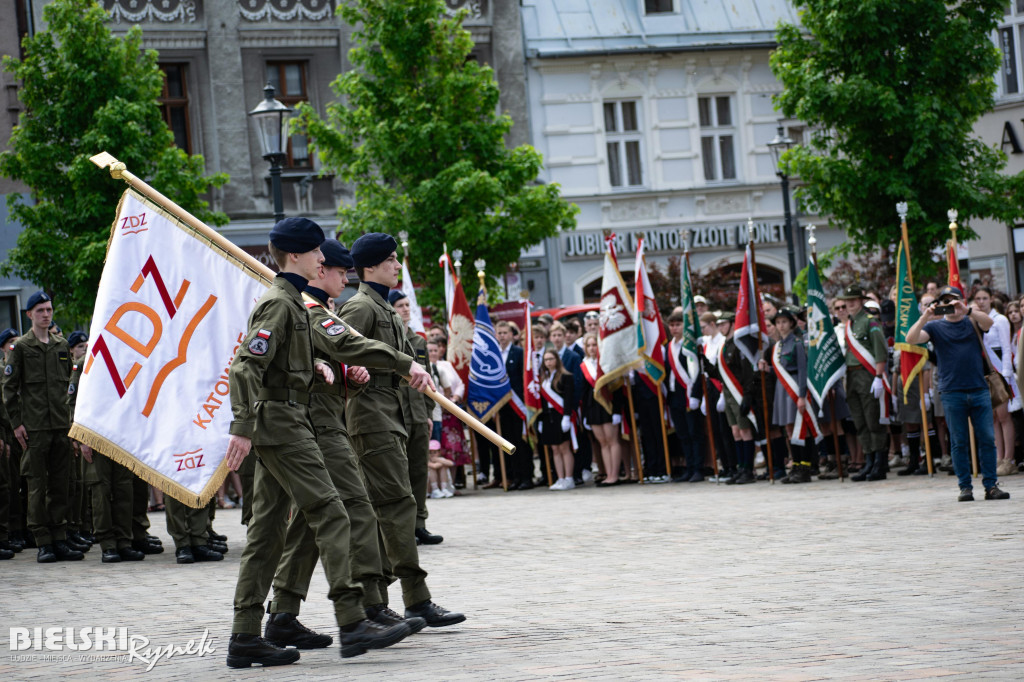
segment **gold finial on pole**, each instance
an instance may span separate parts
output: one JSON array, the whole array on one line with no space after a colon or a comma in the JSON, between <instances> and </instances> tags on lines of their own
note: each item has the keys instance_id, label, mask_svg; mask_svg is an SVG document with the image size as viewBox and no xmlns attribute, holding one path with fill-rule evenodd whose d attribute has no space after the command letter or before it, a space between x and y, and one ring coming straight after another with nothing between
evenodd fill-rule
<instances>
[{"instance_id":1,"label":"gold finial on pole","mask_svg":"<svg viewBox=\"0 0 1024 682\"><path fill-rule=\"evenodd\" d=\"M953 242L956 243L956 234L958 227L957 223L958 213L957 209L949 209L947 213L948 218L950 222L949 228L952 233Z\"/></svg>"},{"instance_id":2,"label":"gold finial on pole","mask_svg":"<svg viewBox=\"0 0 1024 682\"><path fill-rule=\"evenodd\" d=\"M480 282L480 286L481 290L486 291L485 280L485 272L484 270L487 262L483 259L476 259L474 262L474 266L477 270L477 276Z\"/></svg>"}]
</instances>

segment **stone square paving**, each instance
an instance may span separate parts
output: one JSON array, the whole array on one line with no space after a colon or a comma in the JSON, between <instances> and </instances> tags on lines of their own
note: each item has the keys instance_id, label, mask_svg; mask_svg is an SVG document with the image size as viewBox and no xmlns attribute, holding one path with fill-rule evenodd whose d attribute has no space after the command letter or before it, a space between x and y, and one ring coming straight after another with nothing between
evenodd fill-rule
<instances>
[{"instance_id":1,"label":"stone square paving","mask_svg":"<svg viewBox=\"0 0 1024 682\"><path fill-rule=\"evenodd\" d=\"M230 670L224 664L231 619L231 602L244 533L238 510L218 511L216 529L229 536L230 552L220 564L175 565L162 513L151 514L152 528L170 550L136 564L102 565L95 547L83 562L38 566L30 549L0 566L0 680L105 679L197 680L218 679L345 679L450 680L627 679L787 680L1024 679L1024 475L1003 480L1011 500L957 504L955 478L940 476L857 484L832 481L796 486L760 484L738 487L697 484L638 485L559 492L468 491L458 498L430 502L430 529L446 536L443 545L420 548L437 603L467 613L467 623L448 630L427 630L389 649L342 661L336 648L303 653L300 663L282 668ZM148 638L150 647L182 646L209 631L210 654L158 660L148 673L142 661L95 660L76 651L10 651L9 627L126 627L131 635ZM308 626L337 634L320 570L301 619Z\"/></svg>"}]
</instances>

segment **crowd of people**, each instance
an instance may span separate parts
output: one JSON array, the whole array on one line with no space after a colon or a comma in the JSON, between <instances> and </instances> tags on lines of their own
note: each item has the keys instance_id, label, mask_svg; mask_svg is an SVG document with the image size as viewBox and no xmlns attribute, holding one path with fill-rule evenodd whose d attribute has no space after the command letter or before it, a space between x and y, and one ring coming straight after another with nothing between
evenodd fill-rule
<instances>
[{"instance_id":1,"label":"crowd of people","mask_svg":"<svg viewBox=\"0 0 1024 682\"><path fill-rule=\"evenodd\" d=\"M495 447L478 437L477 482L487 488L568 490L594 482L599 488L631 483L701 482L707 480L738 486L764 480L801 484L849 476L855 482L885 480L894 469L899 476L926 475L934 471L957 475L964 500L970 497L972 472L980 470L987 500L1009 497L997 484L997 476L1014 475L1024 467L1021 456L1024 418L1015 372L1022 327L1021 303L977 284L964 302L960 291L929 282L918 306L930 327L920 330L930 358L904 394L900 371L900 351L894 347L896 287L882 296L852 285L829 302L838 341L844 351L845 379L834 386L821 406L808 391L806 311L766 295L761 303L769 339L755 362L750 362L734 339L735 314L709 311L705 297L695 296L694 305L702 333L696 373L682 351L683 311L678 307L665 318L670 339L665 348L667 378L658 385L639 369L629 373L615 390L594 390L599 371L599 312L558 320L544 314L531 323L533 364L538 368L543 408L528 436L517 440L517 453L506 458L504 479ZM1004 378L1011 399L993 407L989 417L972 414L975 444L957 431L967 429L959 391L976 388L994 371ZM522 398L522 329L501 320L494 326L515 392ZM952 357L940 338L948 325L968 330L978 329L978 339L961 338ZM502 433L516 432L515 413L507 406L500 414L510 421Z\"/></svg>"}]
</instances>

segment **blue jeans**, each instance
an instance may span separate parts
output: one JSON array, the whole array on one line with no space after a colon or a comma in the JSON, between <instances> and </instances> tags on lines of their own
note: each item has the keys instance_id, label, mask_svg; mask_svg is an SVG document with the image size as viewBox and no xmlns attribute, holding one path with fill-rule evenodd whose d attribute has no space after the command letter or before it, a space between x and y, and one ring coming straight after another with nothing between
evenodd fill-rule
<instances>
[{"instance_id":1,"label":"blue jeans","mask_svg":"<svg viewBox=\"0 0 1024 682\"><path fill-rule=\"evenodd\" d=\"M968 418L973 425L979 464L983 478L983 484L986 490L997 484L996 465L996 450L994 441L993 416L990 393L987 388L970 391L953 391L940 393L947 424L950 432L953 466L958 479L960 488L972 489L971 477L972 471L970 455L970 438Z\"/></svg>"}]
</instances>

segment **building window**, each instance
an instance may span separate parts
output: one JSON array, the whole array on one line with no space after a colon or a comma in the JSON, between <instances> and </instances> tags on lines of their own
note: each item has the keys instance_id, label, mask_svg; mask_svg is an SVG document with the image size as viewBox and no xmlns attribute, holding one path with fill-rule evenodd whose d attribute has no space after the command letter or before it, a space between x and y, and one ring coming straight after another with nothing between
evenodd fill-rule
<instances>
[{"instance_id":1,"label":"building window","mask_svg":"<svg viewBox=\"0 0 1024 682\"><path fill-rule=\"evenodd\" d=\"M1007 5L1006 13L996 33L996 41L1002 56L1002 61L999 75L997 79L1000 92L1003 96L1020 95L1024 90L1024 83L1022 83L1022 38L1024 38L1024 0L1014 0Z\"/></svg>"},{"instance_id":2,"label":"building window","mask_svg":"<svg viewBox=\"0 0 1024 682\"><path fill-rule=\"evenodd\" d=\"M731 108L731 98L727 96L698 97L699 116L704 174L706 181L732 180L736 179L735 151L734 147L735 133Z\"/></svg>"},{"instance_id":3,"label":"building window","mask_svg":"<svg viewBox=\"0 0 1024 682\"><path fill-rule=\"evenodd\" d=\"M645 14L649 15L653 14L670 13L674 12L674 0L644 0Z\"/></svg>"},{"instance_id":4,"label":"building window","mask_svg":"<svg viewBox=\"0 0 1024 682\"><path fill-rule=\"evenodd\" d=\"M609 171L609 180L612 187L635 187L643 184L641 152L641 134L638 111L638 102L634 100L604 102L604 120Z\"/></svg>"},{"instance_id":5,"label":"building window","mask_svg":"<svg viewBox=\"0 0 1024 682\"><path fill-rule=\"evenodd\" d=\"M174 136L175 145L187 153L192 154L191 137L188 108L189 104L187 81L187 66L183 64L161 63L160 67L164 76L163 88L161 96L158 101L162 111L164 119Z\"/></svg>"},{"instance_id":6,"label":"building window","mask_svg":"<svg viewBox=\"0 0 1024 682\"><path fill-rule=\"evenodd\" d=\"M298 103L308 101L306 71L306 62L292 62L268 62L266 66L267 81L275 90L275 98L287 106L294 108ZM307 168L312 167L307 138L302 135L292 135L289 140L285 168Z\"/></svg>"}]
</instances>

